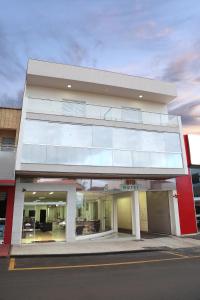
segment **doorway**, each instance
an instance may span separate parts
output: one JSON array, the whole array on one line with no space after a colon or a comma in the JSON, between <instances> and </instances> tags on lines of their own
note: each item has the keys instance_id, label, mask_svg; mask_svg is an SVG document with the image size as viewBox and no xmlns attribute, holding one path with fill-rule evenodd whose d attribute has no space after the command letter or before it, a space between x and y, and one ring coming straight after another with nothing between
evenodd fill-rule
<instances>
[{"instance_id":1,"label":"doorway","mask_svg":"<svg viewBox=\"0 0 200 300\"><path fill-rule=\"evenodd\" d=\"M0 243L1 245L4 241L4 237L6 221L6 216L7 200L7 192L5 191L0 191Z\"/></svg>"},{"instance_id":2,"label":"doorway","mask_svg":"<svg viewBox=\"0 0 200 300\"><path fill-rule=\"evenodd\" d=\"M24 208L23 212L22 235L22 243L50 242L59 241L65 241L66 239L66 201L66 192L54 192L50 191L48 192L25 192Z\"/></svg>"},{"instance_id":3,"label":"doorway","mask_svg":"<svg viewBox=\"0 0 200 300\"><path fill-rule=\"evenodd\" d=\"M131 197L130 193L119 193L117 197L117 209L118 231L119 233L128 234L132 234L132 212Z\"/></svg>"},{"instance_id":4,"label":"doorway","mask_svg":"<svg viewBox=\"0 0 200 300\"><path fill-rule=\"evenodd\" d=\"M148 225L148 232L151 233L163 234L170 235L171 233L170 208L169 210L169 196L167 191L157 191L155 192L147 192L147 205Z\"/></svg>"}]
</instances>

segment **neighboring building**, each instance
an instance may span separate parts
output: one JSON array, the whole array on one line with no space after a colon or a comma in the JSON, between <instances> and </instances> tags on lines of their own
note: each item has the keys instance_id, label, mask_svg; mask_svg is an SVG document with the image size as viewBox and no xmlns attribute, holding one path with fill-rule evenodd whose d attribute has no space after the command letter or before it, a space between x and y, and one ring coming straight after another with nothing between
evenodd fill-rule
<instances>
[{"instance_id":1,"label":"neighboring building","mask_svg":"<svg viewBox=\"0 0 200 300\"><path fill-rule=\"evenodd\" d=\"M0 108L0 243L10 244L11 240L12 224L13 206L14 202L15 180L15 168L16 148L18 136L19 126L21 114L21 109Z\"/></svg>"},{"instance_id":2,"label":"neighboring building","mask_svg":"<svg viewBox=\"0 0 200 300\"><path fill-rule=\"evenodd\" d=\"M12 239L13 244L29 243L43 241L72 241L98 237L119 232L133 235L138 240L142 232L180 235L179 211L176 190L175 178L188 174L180 117L168 115L167 104L177 96L174 84L99 70L52 63L40 61L30 60L28 65L16 162L16 187L13 222Z\"/></svg>"},{"instance_id":3,"label":"neighboring building","mask_svg":"<svg viewBox=\"0 0 200 300\"><path fill-rule=\"evenodd\" d=\"M187 158L188 167L189 171L189 175L185 177L179 178L179 187L178 194L183 198L183 202L188 213L187 223L190 223L190 226L194 233L200 228L200 134L190 134L184 136ZM184 188L186 183L188 180L187 196L185 196ZM196 208L196 219L194 218L195 212Z\"/></svg>"}]
</instances>

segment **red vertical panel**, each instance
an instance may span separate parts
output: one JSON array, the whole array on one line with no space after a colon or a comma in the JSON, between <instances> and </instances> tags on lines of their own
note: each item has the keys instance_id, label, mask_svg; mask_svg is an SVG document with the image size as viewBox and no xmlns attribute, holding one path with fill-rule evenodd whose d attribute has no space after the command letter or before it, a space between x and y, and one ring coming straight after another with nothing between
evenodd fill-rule
<instances>
[{"instance_id":1,"label":"red vertical panel","mask_svg":"<svg viewBox=\"0 0 200 300\"><path fill-rule=\"evenodd\" d=\"M14 186L8 186L6 187L0 187L0 191L4 191L7 192L7 198L6 215L6 219L4 235L4 244L10 244L11 242L12 229L13 213L14 202L15 188Z\"/></svg>"},{"instance_id":2,"label":"red vertical panel","mask_svg":"<svg viewBox=\"0 0 200 300\"><path fill-rule=\"evenodd\" d=\"M188 167L191 165L191 161L190 152L189 144L188 135L184 135L185 150L186 150L187 163Z\"/></svg>"},{"instance_id":3,"label":"red vertical panel","mask_svg":"<svg viewBox=\"0 0 200 300\"><path fill-rule=\"evenodd\" d=\"M179 213L180 223L181 234L190 234L195 233L199 230L197 230L196 216L194 203L193 192L191 175L185 175L187 176L177 177L176 179L176 183L178 198Z\"/></svg>"}]
</instances>

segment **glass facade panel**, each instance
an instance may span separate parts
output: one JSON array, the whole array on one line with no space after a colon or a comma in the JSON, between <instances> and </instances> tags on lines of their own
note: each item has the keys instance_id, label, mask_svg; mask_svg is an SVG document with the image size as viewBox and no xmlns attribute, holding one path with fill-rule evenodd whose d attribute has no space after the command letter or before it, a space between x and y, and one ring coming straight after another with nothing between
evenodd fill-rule
<instances>
[{"instance_id":1,"label":"glass facade panel","mask_svg":"<svg viewBox=\"0 0 200 300\"><path fill-rule=\"evenodd\" d=\"M61 241L65 241L66 217L66 192L51 192L25 192L24 206L22 228L22 243L46 242Z\"/></svg>"},{"instance_id":2,"label":"glass facade panel","mask_svg":"<svg viewBox=\"0 0 200 300\"><path fill-rule=\"evenodd\" d=\"M127 108L123 108L122 111L122 121L137 123L141 122L141 111L136 109Z\"/></svg>"},{"instance_id":3,"label":"glass facade panel","mask_svg":"<svg viewBox=\"0 0 200 300\"><path fill-rule=\"evenodd\" d=\"M112 229L113 197L112 195L105 195L98 191L82 192L77 191L76 202L76 236L95 234L111 230Z\"/></svg>"},{"instance_id":4,"label":"glass facade panel","mask_svg":"<svg viewBox=\"0 0 200 300\"><path fill-rule=\"evenodd\" d=\"M196 198L200 198L200 168L191 168L190 170L192 177L192 181L193 187L194 197Z\"/></svg>"},{"instance_id":5,"label":"glass facade panel","mask_svg":"<svg viewBox=\"0 0 200 300\"><path fill-rule=\"evenodd\" d=\"M110 148L112 148L112 129L111 127L95 126L93 128L93 144L91 144L95 147Z\"/></svg>"},{"instance_id":6,"label":"glass facade panel","mask_svg":"<svg viewBox=\"0 0 200 300\"><path fill-rule=\"evenodd\" d=\"M173 133L159 132L111 127L73 124L67 124L28 120L25 123L24 138L24 142L22 154L22 161L25 163L39 163L60 164L81 165L104 166L140 167L173 168L182 168L181 148L179 134Z\"/></svg>"},{"instance_id":7,"label":"glass facade panel","mask_svg":"<svg viewBox=\"0 0 200 300\"><path fill-rule=\"evenodd\" d=\"M180 152L181 147L180 144L180 138L178 134L176 133L164 133L165 145L165 151L168 152Z\"/></svg>"},{"instance_id":8,"label":"glass facade panel","mask_svg":"<svg viewBox=\"0 0 200 300\"><path fill-rule=\"evenodd\" d=\"M129 167L133 165L132 162L131 151L114 150L113 153L113 165L116 166Z\"/></svg>"}]
</instances>

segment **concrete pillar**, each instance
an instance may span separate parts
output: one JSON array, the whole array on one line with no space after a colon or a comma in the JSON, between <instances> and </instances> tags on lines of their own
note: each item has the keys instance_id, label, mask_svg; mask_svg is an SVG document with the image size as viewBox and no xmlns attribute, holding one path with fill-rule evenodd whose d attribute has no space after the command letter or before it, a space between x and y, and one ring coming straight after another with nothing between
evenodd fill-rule
<instances>
[{"instance_id":1,"label":"concrete pillar","mask_svg":"<svg viewBox=\"0 0 200 300\"><path fill-rule=\"evenodd\" d=\"M181 235L180 228L179 212L178 203L177 195L176 191L170 191L169 194L169 205L170 215L171 229L171 233L174 235L179 236Z\"/></svg>"},{"instance_id":2,"label":"concrete pillar","mask_svg":"<svg viewBox=\"0 0 200 300\"><path fill-rule=\"evenodd\" d=\"M118 232L118 222L117 207L117 198L114 197L113 202L113 230L114 232Z\"/></svg>"},{"instance_id":3,"label":"concrete pillar","mask_svg":"<svg viewBox=\"0 0 200 300\"><path fill-rule=\"evenodd\" d=\"M66 223L66 241L69 242L75 241L76 237L76 190L75 186L71 186L68 191L67 194L67 204Z\"/></svg>"},{"instance_id":4,"label":"concrete pillar","mask_svg":"<svg viewBox=\"0 0 200 300\"><path fill-rule=\"evenodd\" d=\"M131 204L132 210L132 234L135 236L136 240L140 240L141 236L140 231L140 219L139 202L139 192L137 191L133 191L135 192L132 192Z\"/></svg>"},{"instance_id":5,"label":"concrete pillar","mask_svg":"<svg viewBox=\"0 0 200 300\"><path fill-rule=\"evenodd\" d=\"M22 187L18 181L16 183L15 199L14 202L13 218L12 235L11 244L14 245L19 245L21 244L22 234L22 226L23 218L24 200L24 192L22 191Z\"/></svg>"}]
</instances>

